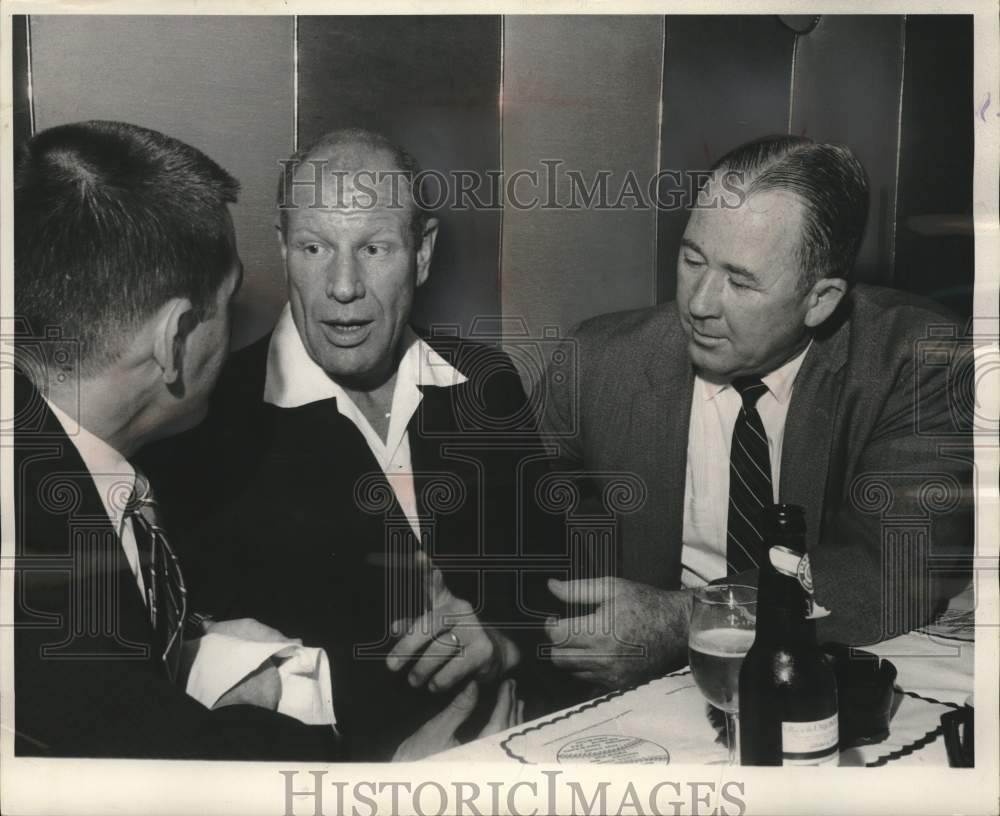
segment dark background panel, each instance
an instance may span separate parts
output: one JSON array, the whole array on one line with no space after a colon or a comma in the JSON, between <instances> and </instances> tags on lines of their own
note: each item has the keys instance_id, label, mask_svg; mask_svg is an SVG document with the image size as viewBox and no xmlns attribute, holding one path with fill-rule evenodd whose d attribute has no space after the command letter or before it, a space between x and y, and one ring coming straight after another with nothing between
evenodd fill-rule
<instances>
[{"instance_id":1,"label":"dark background panel","mask_svg":"<svg viewBox=\"0 0 1000 816\"><path fill-rule=\"evenodd\" d=\"M865 167L870 179L871 201L867 228L856 266L856 280L891 286L893 242L895 231L896 180L898 152L900 98L902 87L904 18L900 15L823 15L814 31L797 38L790 132L822 141L842 143L850 147Z\"/></svg>"},{"instance_id":2,"label":"dark background panel","mask_svg":"<svg viewBox=\"0 0 1000 816\"><path fill-rule=\"evenodd\" d=\"M444 172L467 169L481 174L500 168L500 128L501 18L497 16L319 17L305 16L298 18L298 142L301 147L327 131L343 127L363 127L382 132L414 155L424 169ZM430 279L417 296L414 320L425 326L437 323L457 324L466 332L475 315L498 315L500 308L499 281L500 210L468 209L462 212L450 206L436 213L441 222Z\"/></svg>"},{"instance_id":3,"label":"dark background panel","mask_svg":"<svg viewBox=\"0 0 1000 816\"><path fill-rule=\"evenodd\" d=\"M971 314L974 277L974 247L972 203L974 125L977 115L973 107L973 19L971 15L908 15L905 26L906 45L900 146L896 246L893 286L931 296L966 316Z\"/></svg>"},{"instance_id":4,"label":"dark background panel","mask_svg":"<svg viewBox=\"0 0 1000 816\"><path fill-rule=\"evenodd\" d=\"M505 17L503 133L504 172L509 180L519 173L539 171L538 187L519 183L515 198L527 202L536 194L541 205L529 208L506 205L503 228L503 312L509 327L522 320L536 337L550 326L563 333L592 314L647 306L655 303L655 210L630 200L613 207L629 173L634 174L643 194L656 173L663 17L656 16L509 16ZM608 174L607 203L583 203L584 194L571 185L569 173L578 173L589 190L600 173ZM542 161L563 163L557 171L546 172ZM548 195L550 182L556 195Z\"/></svg>"},{"instance_id":5,"label":"dark background panel","mask_svg":"<svg viewBox=\"0 0 1000 816\"><path fill-rule=\"evenodd\" d=\"M285 299L285 284L274 226L278 162L291 153L293 128L293 18L286 16L223 16L33 15L30 21L32 71L35 123L38 130L64 123L92 119L121 120L167 133L205 152L242 182L239 202L232 208L239 250L246 269L245 281L235 303L234 346L245 345L268 331Z\"/></svg>"},{"instance_id":6,"label":"dark background panel","mask_svg":"<svg viewBox=\"0 0 1000 816\"><path fill-rule=\"evenodd\" d=\"M12 20L12 46L13 108L12 112L13 126L13 145L15 149L32 135L32 126L29 93L28 68L28 18L24 15L13 15Z\"/></svg>"},{"instance_id":7,"label":"dark background panel","mask_svg":"<svg viewBox=\"0 0 1000 816\"><path fill-rule=\"evenodd\" d=\"M872 217L861 260L860 277L931 296L967 315L971 310L974 267L971 211L973 170L972 17L957 15L824 15L815 30L797 37L773 15L732 16L602 17L304 17L299 19L299 96L295 97L293 17L40 16L13 18L14 143L40 128L86 118L118 118L161 129L203 149L242 179L245 191L234 215L248 277L238 303L237 346L267 330L286 296L272 222L277 161L292 152L296 104L300 143L334 127L359 124L383 130L414 152L428 169L478 171L503 170L538 169L540 158L560 158L587 176L602 168L615 173L702 169L737 143L768 133L790 131L848 144L859 153L874 181ZM467 333L476 314L525 316L530 326L567 325L594 314L673 298L677 247L686 219L685 211L508 210L446 211L431 279L418 298L417 321L456 323ZM33 106L29 101L28 34L31 41Z\"/></svg>"},{"instance_id":8,"label":"dark background panel","mask_svg":"<svg viewBox=\"0 0 1000 816\"><path fill-rule=\"evenodd\" d=\"M662 116L660 170L703 170L733 147L762 135L787 132L794 34L773 15L729 16L667 16L663 68ZM687 217L686 209L662 209L658 218L658 301L673 300L676 286L676 258Z\"/></svg>"}]
</instances>

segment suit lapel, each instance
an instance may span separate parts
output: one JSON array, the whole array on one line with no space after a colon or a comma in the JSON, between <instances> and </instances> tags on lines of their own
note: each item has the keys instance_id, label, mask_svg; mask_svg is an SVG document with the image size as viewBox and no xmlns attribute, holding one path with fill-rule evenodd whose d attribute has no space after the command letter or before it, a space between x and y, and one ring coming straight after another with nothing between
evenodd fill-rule
<instances>
[{"instance_id":1,"label":"suit lapel","mask_svg":"<svg viewBox=\"0 0 1000 816\"><path fill-rule=\"evenodd\" d=\"M54 600L60 606L65 603L62 625L68 639L52 648L51 655L139 657L153 638L148 614L116 531L112 528L92 477L64 429L31 385L19 377L16 386L19 401L38 405L38 424L33 428L18 427L16 431L16 454L23 511L18 532L21 567L29 573L34 565L44 572L63 563L69 571L65 598ZM74 607L87 603L91 615L111 616L85 621L88 634L72 634L65 628L81 622L71 620ZM89 639L96 635L111 637L115 642L113 654L95 653Z\"/></svg>"},{"instance_id":2,"label":"suit lapel","mask_svg":"<svg viewBox=\"0 0 1000 816\"><path fill-rule=\"evenodd\" d=\"M645 379L633 396L630 421L631 460L641 463L640 474L647 490L646 506L653 511L647 514L652 523L644 529L637 530L636 540L625 541L624 550L624 575L665 587L679 576L683 522L687 448L693 373L686 350L686 341L672 311L664 311L662 331L650 347L644 366Z\"/></svg>"},{"instance_id":3,"label":"suit lapel","mask_svg":"<svg viewBox=\"0 0 1000 816\"><path fill-rule=\"evenodd\" d=\"M818 541L833 438L833 431L843 384L843 368L846 361L850 324L845 321L828 336L815 338L796 378L787 417L783 443L779 496L780 502L805 506L806 511L807 547L812 548Z\"/></svg>"}]
</instances>

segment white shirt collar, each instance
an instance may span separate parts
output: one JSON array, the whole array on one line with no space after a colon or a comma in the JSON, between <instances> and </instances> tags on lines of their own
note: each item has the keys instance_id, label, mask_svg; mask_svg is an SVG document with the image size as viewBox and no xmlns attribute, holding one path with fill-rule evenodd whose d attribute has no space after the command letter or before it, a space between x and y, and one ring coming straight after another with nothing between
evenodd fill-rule
<instances>
[{"instance_id":1,"label":"white shirt collar","mask_svg":"<svg viewBox=\"0 0 1000 816\"><path fill-rule=\"evenodd\" d=\"M308 354L292 318L290 306L286 304L274 329L269 348L263 401L280 407L291 408L330 398L343 402L347 397L346 393ZM453 386L466 382L467 378L407 326L403 340L407 347L397 370L396 390L412 385Z\"/></svg>"},{"instance_id":2,"label":"white shirt collar","mask_svg":"<svg viewBox=\"0 0 1000 816\"><path fill-rule=\"evenodd\" d=\"M46 403L63 428L68 438L77 450L96 486L101 500L113 528L120 534L126 504L134 488L136 473L134 469L123 456L106 442L90 432L46 398Z\"/></svg>"},{"instance_id":3,"label":"white shirt collar","mask_svg":"<svg viewBox=\"0 0 1000 816\"><path fill-rule=\"evenodd\" d=\"M760 379L777 402L784 405L789 400L796 376L812 343L811 339L806 347L796 356ZM720 383L707 380L699 375L695 378L702 384L702 393L705 400L709 401L713 399L720 393L731 387L731 383Z\"/></svg>"}]
</instances>

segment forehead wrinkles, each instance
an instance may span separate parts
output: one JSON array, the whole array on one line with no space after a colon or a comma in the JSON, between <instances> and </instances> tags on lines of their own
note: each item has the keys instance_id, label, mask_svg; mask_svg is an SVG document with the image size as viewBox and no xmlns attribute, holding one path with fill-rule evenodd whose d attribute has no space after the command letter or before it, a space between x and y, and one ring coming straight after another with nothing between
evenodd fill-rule
<instances>
[{"instance_id":1,"label":"forehead wrinkles","mask_svg":"<svg viewBox=\"0 0 1000 816\"><path fill-rule=\"evenodd\" d=\"M388 230L394 232L405 232L408 224L408 219L404 211L379 208L370 209L366 208L305 208L296 211L294 216L289 220L289 229L293 232L298 229L304 229L319 234L326 235L339 232L347 232L367 235L382 230Z\"/></svg>"}]
</instances>

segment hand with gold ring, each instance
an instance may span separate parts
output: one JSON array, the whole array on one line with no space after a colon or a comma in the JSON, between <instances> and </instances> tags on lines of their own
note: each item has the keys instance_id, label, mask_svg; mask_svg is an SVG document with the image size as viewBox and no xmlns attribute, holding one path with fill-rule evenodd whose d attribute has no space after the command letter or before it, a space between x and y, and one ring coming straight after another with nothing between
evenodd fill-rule
<instances>
[{"instance_id":1,"label":"hand with gold ring","mask_svg":"<svg viewBox=\"0 0 1000 816\"><path fill-rule=\"evenodd\" d=\"M440 570L434 567L424 553L417 552L416 567L424 571L429 609L414 621L394 621L391 634L401 637L386 658L386 664L391 671L400 671L409 665L408 682L414 687L425 686L432 692L443 691L454 687L459 681L473 679L487 682L497 678L514 667L520 660L519 649L509 638L480 622L469 603L453 595L446 585Z\"/></svg>"},{"instance_id":2,"label":"hand with gold ring","mask_svg":"<svg viewBox=\"0 0 1000 816\"><path fill-rule=\"evenodd\" d=\"M454 629L450 629L440 635L435 637L434 640L440 643L439 638L444 637L448 639L447 645L449 645L458 651L461 651L462 645L461 641Z\"/></svg>"}]
</instances>

